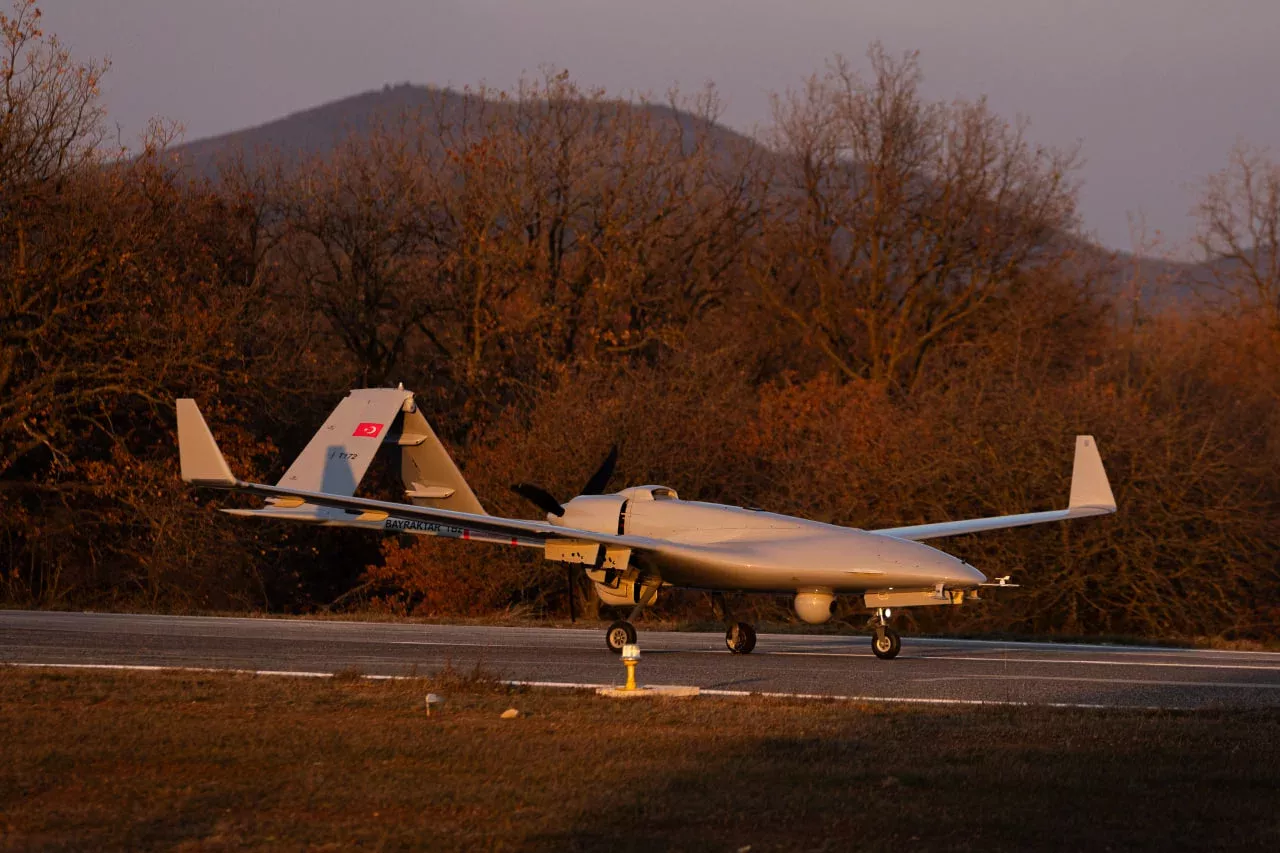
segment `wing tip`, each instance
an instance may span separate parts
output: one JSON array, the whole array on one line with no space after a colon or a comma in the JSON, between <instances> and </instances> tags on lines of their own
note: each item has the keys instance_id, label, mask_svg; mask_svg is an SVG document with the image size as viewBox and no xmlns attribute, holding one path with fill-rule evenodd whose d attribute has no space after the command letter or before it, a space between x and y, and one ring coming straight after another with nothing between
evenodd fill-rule
<instances>
[{"instance_id":1,"label":"wing tip","mask_svg":"<svg viewBox=\"0 0 1280 853\"><path fill-rule=\"evenodd\" d=\"M184 481L193 485L226 488L237 486L238 481L232 473L195 401L189 398L179 398L176 403L181 477Z\"/></svg>"},{"instance_id":2,"label":"wing tip","mask_svg":"<svg viewBox=\"0 0 1280 853\"><path fill-rule=\"evenodd\" d=\"M1069 509L1091 509L1108 513L1115 513L1117 506L1109 481L1098 450L1096 441L1092 435L1077 435L1069 502Z\"/></svg>"}]
</instances>

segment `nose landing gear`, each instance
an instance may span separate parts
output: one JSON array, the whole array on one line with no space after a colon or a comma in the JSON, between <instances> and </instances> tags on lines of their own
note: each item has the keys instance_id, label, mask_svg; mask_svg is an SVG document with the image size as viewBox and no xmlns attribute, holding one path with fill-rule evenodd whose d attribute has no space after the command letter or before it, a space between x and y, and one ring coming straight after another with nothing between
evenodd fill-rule
<instances>
[{"instance_id":1,"label":"nose landing gear","mask_svg":"<svg viewBox=\"0 0 1280 853\"><path fill-rule=\"evenodd\" d=\"M899 654L901 647L901 638L889 625L890 612L886 609L880 607L875 613L870 622L874 632L872 643L873 653L879 658L885 660L893 659Z\"/></svg>"},{"instance_id":2,"label":"nose landing gear","mask_svg":"<svg viewBox=\"0 0 1280 853\"><path fill-rule=\"evenodd\" d=\"M749 654L755 649L757 639L753 626L748 623L735 621L727 600L723 593L714 593L713 601L720 611L726 625L725 643L729 651L735 654Z\"/></svg>"},{"instance_id":3,"label":"nose landing gear","mask_svg":"<svg viewBox=\"0 0 1280 853\"><path fill-rule=\"evenodd\" d=\"M756 634L752 626L746 623L739 622L731 625L727 629L725 638L727 647L733 654L749 654L754 648L756 644Z\"/></svg>"}]
</instances>

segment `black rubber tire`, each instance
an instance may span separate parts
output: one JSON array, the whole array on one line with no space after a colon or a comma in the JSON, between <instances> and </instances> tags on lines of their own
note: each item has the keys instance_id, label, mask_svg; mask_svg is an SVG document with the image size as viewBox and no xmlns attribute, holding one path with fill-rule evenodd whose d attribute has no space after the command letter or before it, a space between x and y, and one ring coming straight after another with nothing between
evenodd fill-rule
<instances>
[{"instance_id":1,"label":"black rubber tire","mask_svg":"<svg viewBox=\"0 0 1280 853\"><path fill-rule=\"evenodd\" d=\"M616 654L621 654L624 645L637 643L637 632L632 624L624 620L618 620L611 624L606 632L606 642L610 651Z\"/></svg>"},{"instance_id":2,"label":"black rubber tire","mask_svg":"<svg viewBox=\"0 0 1280 853\"><path fill-rule=\"evenodd\" d=\"M901 649L901 640L899 635L890 628L886 627L873 636L872 643L873 652L879 659L890 660L896 657Z\"/></svg>"},{"instance_id":3,"label":"black rubber tire","mask_svg":"<svg viewBox=\"0 0 1280 853\"><path fill-rule=\"evenodd\" d=\"M730 627L726 632L726 646L733 654L749 654L755 647L757 638L753 628L750 624L740 622ZM737 635L735 643L735 628Z\"/></svg>"}]
</instances>

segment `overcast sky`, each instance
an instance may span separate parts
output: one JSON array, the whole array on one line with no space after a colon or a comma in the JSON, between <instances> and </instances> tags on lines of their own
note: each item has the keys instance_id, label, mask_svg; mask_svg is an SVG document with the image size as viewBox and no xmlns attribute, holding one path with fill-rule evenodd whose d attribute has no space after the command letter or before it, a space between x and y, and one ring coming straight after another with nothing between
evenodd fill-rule
<instances>
[{"instance_id":1,"label":"overcast sky","mask_svg":"<svg viewBox=\"0 0 1280 853\"><path fill-rule=\"evenodd\" d=\"M57 33L81 58L107 56L113 61L104 96L112 118L131 137L154 115L179 120L189 140L250 126L337 98L397 82L461 86L483 81L503 87L545 64L566 68L579 83L659 93L674 84L690 91L714 80L727 102L726 122L745 131L769 121L768 93L795 84L838 51L861 62L868 43L878 39L893 52L919 49L927 94L938 99L986 97L998 113L1030 117L1035 140L1066 147L1080 141L1085 159L1081 210L1086 230L1107 246L1130 248L1129 215L1144 215L1149 232L1163 231L1166 251L1185 243L1194 228L1188 215L1198 179L1221 167L1238 137L1280 151L1280 1L1260 0L643 0L149 0L43 0L46 31Z\"/></svg>"}]
</instances>

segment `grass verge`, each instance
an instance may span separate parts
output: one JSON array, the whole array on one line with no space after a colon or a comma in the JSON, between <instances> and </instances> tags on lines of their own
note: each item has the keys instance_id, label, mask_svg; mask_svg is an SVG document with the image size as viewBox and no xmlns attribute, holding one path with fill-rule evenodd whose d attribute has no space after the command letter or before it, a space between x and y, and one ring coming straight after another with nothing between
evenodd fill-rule
<instances>
[{"instance_id":1,"label":"grass verge","mask_svg":"<svg viewBox=\"0 0 1280 853\"><path fill-rule=\"evenodd\" d=\"M116 673L0 668L0 847L8 849L155 849L214 850L255 848L492 850L777 850L1280 849L1280 713L1091 712L1017 708L928 708L754 699L714 699L620 702L568 692L511 690L475 677L379 682L356 679L290 679L210 673ZM443 710L427 718L422 703L428 689L446 694ZM518 720L499 719L508 706L521 709Z\"/></svg>"}]
</instances>

